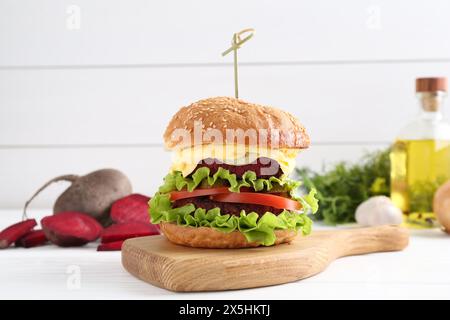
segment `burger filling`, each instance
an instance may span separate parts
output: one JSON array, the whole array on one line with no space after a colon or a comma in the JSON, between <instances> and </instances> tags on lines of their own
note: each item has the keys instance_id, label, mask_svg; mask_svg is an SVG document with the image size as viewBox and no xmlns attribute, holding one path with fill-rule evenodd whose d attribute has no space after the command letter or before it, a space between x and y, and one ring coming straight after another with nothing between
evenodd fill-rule
<instances>
[{"instance_id":1,"label":"burger filling","mask_svg":"<svg viewBox=\"0 0 450 320\"><path fill-rule=\"evenodd\" d=\"M218 160L217 163L233 165L245 171L245 167L249 164L254 164L259 159L263 164L263 160L270 159L278 165L284 175L287 176L291 173L295 166L295 160L300 150L298 149L275 149L265 148L261 146L251 146L235 144L226 144L222 145L209 144L205 145L198 145L182 149L175 151L172 166L172 172L179 171L186 177L194 172L199 167L199 163L204 162L208 163L211 158Z\"/></svg>"},{"instance_id":2,"label":"burger filling","mask_svg":"<svg viewBox=\"0 0 450 320\"><path fill-rule=\"evenodd\" d=\"M176 208L182 207L189 204L193 204L197 208L202 208L206 210L210 210L215 208L219 208L221 212L225 212L230 215L239 216L242 210L246 212L253 212L257 213L259 217L263 216L266 212L270 212L276 215L280 214L284 210L264 205L253 204L237 203L239 204L216 201L207 196L202 197L189 198L177 200L173 202L173 207Z\"/></svg>"},{"instance_id":3,"label":"burger filling","mask_svg":"<svg viewBox=\"0 0 450 320\"><path fill-rule=\"evenodd\" d=\"M297 195L297 189L301 183L284 177L283 173L277 161L269 158L260 157L248 164L238 165L231 165L212 158L207 158L199 161L192 172L184 176L181 171L173 171L164 178L164 182L150 202L150 212L152 223L169 222L190 227L210 227L222 232L232 232L236 230L241 231L249 242L258 242L264 245L273 245L276 239L274 230L291 230L305 234L310 232L312 222L306 214L310 212L315 213L318 207L314 189L307 195Z\"/></svg>"},{"instance_id":4,"label":"burger filling","mask_svg":"<svg viewBox=\"0 0 450 320\"><path fill-rule=\"evenodd\" d=\"M277 161L264 157L260 157L253 162L249 164L243 165L232 165L224 163L217 159L209 158L200 161L193 172L200 168L205 167L210 169L210 174L213 175L221 168L228 170L231 174L235 174L237 178L241 178L247 171L251 171L255 173L258 178L269 178L272 176L279 178L283 173L280 166ZM191 176L192 174L188 175Z\"/></svg>"}]
</instances>

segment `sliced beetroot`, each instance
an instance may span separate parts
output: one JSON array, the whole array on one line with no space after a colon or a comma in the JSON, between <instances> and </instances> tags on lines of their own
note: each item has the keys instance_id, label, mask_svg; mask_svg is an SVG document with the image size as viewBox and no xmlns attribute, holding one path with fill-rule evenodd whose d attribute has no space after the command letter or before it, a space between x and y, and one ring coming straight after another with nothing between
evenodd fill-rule
<instances>
[{"instance_id":1,"label":"sliced beetroot","mask_svg":"<svg viewBox=\"0 0 450 320\"><path fill-rule=\"evenodd\" d=\"M102 230L102 226L93 218L84 213L72 211L68 211L59 213L56 215L46 217L41 220L41 224L46 237L53 243L61 247L80 246L84 245L89 242L94 241L101 235Z\"/></svg>"},{"instance_id":2,"label":"sliced beetroot","mask_svg":"<svg viewBox=\"0 0 450 320\"><path fill-rule=\"evenodd\" d=\"M148 203L150 198L144 195L140 194L132 194L114 202L111 207L110 215L112 220L116 223L137 222L150 223L150 219L148 210L149 206Z\"/></svg>"},{"instance_id":3,"label":"sliced beetroot","mask_svg":"<svg viewBox=\"0 0 450 320\"><path fill-rule=\"evenodd\" d=\"M10 226L0 232L0 250L8 247L19 239L25 235L37 225L36 219L28 219Z\"/></svg>"},{"instance_id":4,"label":"sliced beetroot","mask_svg":"<svg viewBox=\"0 0 450 320\"><path fill-rule=\"evenodd\" d=\"M148 223L132 222L127 222L129 223L115 224L103 230L101 238L101 243L106 243L126 240L126 239L145 236L156 235L160 234L159 229L153 225Z\"/></svg>"},{"instance_id":5,"label":"sliced beetroot","mask_svg":"<svg viewBox=\"0 0 450 320\"><path fill-rule=\"evenodd\" d=\"M123 245L124 240L120 240L122 241L118 241L106 243L102 243L97 247L97 251L121 251L122 243Z\"/></svg>"},{"instance_id":6,"label":"sliced beetroot","mask_svg":"<svg viewBox=\"0 0 450 320\"><path fill-rule=\"evenodd\" d=\"M22 237L15 242L15 246L20 247L29 248L38 246L43 245L48 242L48 240L43 230L32 230Z\"/></svg>"}]
</instances>

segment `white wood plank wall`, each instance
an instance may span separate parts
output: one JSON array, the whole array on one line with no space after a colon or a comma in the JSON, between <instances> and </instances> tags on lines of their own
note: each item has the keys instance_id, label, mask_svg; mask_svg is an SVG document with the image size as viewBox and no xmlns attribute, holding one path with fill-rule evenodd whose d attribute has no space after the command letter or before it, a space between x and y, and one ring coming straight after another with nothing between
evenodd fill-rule
<instances>
[{"instance_id":1,"label":"white wood plank wall","mask_svg":"<svg viewBox=\"0 0 450 320\"><path fill-rule=\"evenodd\" d=\"M314 145L299 157L298 164L320 169L323 164L343 160L357 160L365 151L383 148L393 140L400 126L417 112L414 90L414 79L419 76L450 76L450 2L446 0L414 1L341 0L298 1L290 0L274 1L252 0L243 1L179 0L160 1L124 0L0 0L0 207L10 208L19 207L34 190L51 177L65 173L86 173L97 168L114 167L122 170L130 177L137 192L152 194L169 167L170 155L162 149L162 133L168 120L179 107L204 97L233 94L231 57L221 57L220 53L229 45L232 33L249 26L257 30L255 37L240 50L240 90L242 98L255 102L277 106L295 114L309 130ZM67 184L61 183L44 192L35 203L35 207L49 207L55 197Z\"/></svg>"}]
</instances>

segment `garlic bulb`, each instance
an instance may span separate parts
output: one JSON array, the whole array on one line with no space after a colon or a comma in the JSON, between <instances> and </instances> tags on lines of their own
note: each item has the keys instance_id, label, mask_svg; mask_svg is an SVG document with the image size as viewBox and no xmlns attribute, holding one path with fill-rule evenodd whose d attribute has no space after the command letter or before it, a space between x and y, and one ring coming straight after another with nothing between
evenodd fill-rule
<instances>
[{"instance_id":1,"label":"garlic bulb","mask_svg":"<svg viewBox=\"0 0 450 320\"><path fill-rule=\"evenodd\" d=\"M370 198L359 205L356 210L355 217L357 223L363 226L373 226L389 224L401 224L403 220L402 211L394 205L389 197L383 196L376 196Z\"/></svg>"}]
</instances>

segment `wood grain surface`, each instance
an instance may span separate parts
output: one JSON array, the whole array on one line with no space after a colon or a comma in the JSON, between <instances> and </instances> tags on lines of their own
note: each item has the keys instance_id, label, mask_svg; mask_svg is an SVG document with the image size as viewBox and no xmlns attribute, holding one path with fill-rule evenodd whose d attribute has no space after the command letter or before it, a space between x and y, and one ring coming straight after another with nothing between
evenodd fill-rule
<instances>
[{"instance_id":1,"label":"wood grain surface","mask_svg":"<svg viewBox=\"0 0 450 320\"><path fill-rule=\"evenodd\" d=\"M245 249L203 249L183 247L171 243L163 236L155 236L138 238L126 240L122 248L122 263L126 270L138 278L153 285L175 291L212 291L238 289L267 286L291 282L306 278L321 272L335 259L346 256L389 251L396 251L404 249L409 243L409 234L407 230L397 226L379 226L381 227L357 228L344 230L318 231L306 237L299 237L291 243L272 247L264 247Z\"/></svg>"}]
</instances>

